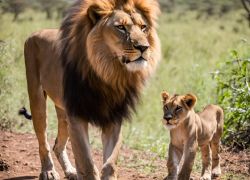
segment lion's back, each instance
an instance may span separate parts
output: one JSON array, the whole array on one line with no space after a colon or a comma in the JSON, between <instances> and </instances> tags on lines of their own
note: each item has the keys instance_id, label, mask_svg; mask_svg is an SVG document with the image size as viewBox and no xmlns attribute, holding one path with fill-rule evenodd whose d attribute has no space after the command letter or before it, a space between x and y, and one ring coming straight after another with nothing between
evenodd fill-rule
<instances>
[{"instance_id":1,"label":"lion's back","mask_svg":"<svg viewBox=\"0 0 250 180\"><path fill-rule=\"evenodd\" d=\"M219 124L223 125L224 114L223 110L220 106L212 104L210 104L208 105L204 108L202 112L199 113L199 116L205 121L210 121L208 122L215 121L219 126Z\"/></svg>"},{"instance_id":2,"label":"lion's back","mask_svg":"<svg viewBox=\"0 0 250 180\"><path fill-rule=\"evenodd\" d=\"M44 30L37 31L33 33L27 38L25 43L25 47L24 47L27 52L29 49L33 49L34 50L36 48L38 50L46 49L51 47L52 44L56 44L57 40L59 36L59 30L57 29L42 29Z\"/></svg>"},{"instance_id":3,"label":"lion's back","mask_svg":"<svg viewBox=\"0 0 250 180\"><path fill-rule=\"evenodd\" d=\"M58 106L62 107L62 70L60 58L58 49L58 45L59 29L45 29L33 33L29 36L25 43L24 52L27 78L29 82L30 86L39 83L43 89L54 101Z\"/></svg>"}]
</instances>

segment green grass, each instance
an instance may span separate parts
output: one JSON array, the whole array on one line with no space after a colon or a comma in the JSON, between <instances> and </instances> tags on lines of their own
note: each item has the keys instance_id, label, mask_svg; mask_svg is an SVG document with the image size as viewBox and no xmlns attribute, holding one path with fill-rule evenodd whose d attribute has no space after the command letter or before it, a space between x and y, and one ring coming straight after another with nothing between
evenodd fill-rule
<instances>
[{"instance_id":1,"label":"green grass","mask_svg":"<svg viewBox=\"0 0 250 180\"><path fill-rule=\"evenodd\" d=\"M241 54L247 55L249 48L249 29L246 22L240 23L241 15L241 10L227 15L220 19L215 18L195 20L196 12L188 12L184 15L172 14L163 14L160 18L159 29L159 33L162 44L162 50L163 58L155 74L148 84L143 94L142 102L137 109L137 113L133 115L133 119L132 123L126 123L123 129L123 134L124 144L135 149L157 153L161 158L165 157L168 147L169 138L168 131L164 129L161 123L162 111L160 94L162 90L166 90L172 93L186 93L191 92L197 95L198 101L196 109L199 110L208 103L216 103L216 84L211 74L218 68L218 64L228 59L230 50L235 49ZM60 24L60 20L45 20L45 14L28 11L20 16L19 22L11 22L12 18L9 14L0 15L0 40L5 42L0 44L0 110L1 124L15 131L28 132L33 132L32 123L17 116L18 109L24 105L29 108L28 98L26 86L24 60L23 55L23 45L27 37L34 31L45 28L58 28ZM55 137L57 130L56 116L51 101L49 104L49 128L48 130L50 137ZM100 139L91 138L91 143L95 146L100 147Z\"/></svg>"},{"instance_id":2,"label":"green grass","mask_svg":"<svg viewBox=\"0 0 250 180\"><path fill-rule=\"evenodd\" d=\"M25 40L32 32L45 28L57 28L59 25L59 21L53 20L45 20L45 14L36 14L32 11L28 11L20 16L20 20L16 22L12 22L12 17L10 14L2 15L0 17L1 24L0 29L0 40L3 41L0 45L0 90L1 88L0 98L1 102L0 109L1 124L4 124L1 122L6 122L7 127L11 126L11 129L16 131L29 132L33 131L31 122L29 122L17 116L18 109L23 106L29 107L28 96L26 86L26 80L24 60L23 53L23 47ZM50 115L49 119L53 119L53 121L49 121L49 125L55 129L55 113L53 113L52 118ZM49 107L52 109L52 106Z\"/></svg>"}]
</instances>

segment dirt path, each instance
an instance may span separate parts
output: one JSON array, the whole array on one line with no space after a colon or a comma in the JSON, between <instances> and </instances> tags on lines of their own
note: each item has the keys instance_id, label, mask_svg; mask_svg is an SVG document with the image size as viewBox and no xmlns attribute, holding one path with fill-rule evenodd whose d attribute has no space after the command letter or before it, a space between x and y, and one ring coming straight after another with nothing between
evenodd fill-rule
<instances>
[{"instance_id":1,"label":"dirt path","mask_svg":"<svg viewBox=\"0 0 250 180\"><path fill-rule=\"evenodd\" d=\"M38 179L38 175L40 170L40 162L38 152L38 146L36 138L33 134L22 134L0 131L0 179L16 180L27 179ZM119 180L143 180L162 179L167 172L165 164L166 164L165 160L159 159L156 155L147 153L141 151L133 150L126 148L122 148L120 155L118 166L119 176ZM224 172L231 173L238 173L245 174L245 178L249 170L250 157L249 153L238 154L234 154L226 152L222 152L222 168ZM93 156L96 164L100 170L101 168L102 161L101 150L93 150ZM56 169L59 173L61 178L64 177L62 170L58 163L53 153L53 158L55 163ZM69 154L70 159L73 163L73 157L70 145L67 147ZM198 177L196 172L193 176ZM51 145L53 145L53 141L51 141Z\"/></svg>"}]
</instances>

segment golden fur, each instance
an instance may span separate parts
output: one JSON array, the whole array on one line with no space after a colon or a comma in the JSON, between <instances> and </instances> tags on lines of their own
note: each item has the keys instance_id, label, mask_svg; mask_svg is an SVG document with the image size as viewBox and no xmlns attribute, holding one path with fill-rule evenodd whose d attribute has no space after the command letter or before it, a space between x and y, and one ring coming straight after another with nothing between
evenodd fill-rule
<instances>
[{"instance_id":1,"label":"golden fur","mask_svg":"<svg viewBox=\"0 0 250 180\"><path fill-rule=\"evenodd\" d=\"M205 180L210 180L212 175L214 176L218 176L221 174L220 163L219 149L220 143L220 139L222 134L223 128L223 110L219 106L213 105L207 105L202 112L196 114L193 109L195 105L197 98L193 94L179 95L175 95L170 97L168 93L164 91L162 94L163 104L163 108L164 114L162 122L170 131L171 141L169 145L169 152L167 166L169 171L168 176L164 179L172 180L176 179L181 180L189 180L196 153L198 146L201 148L202 158L202 173L200 179ZM184 160L183 165L178 173L178 168L182 155Z\"/></svg>"},{"instance_id":2,"label":"golden fur","mask_svg":"<svg viewBox=\"0 0 250 180\"><path fill-rule=\"evenodd\" d=\"M58 118L58 136L53 149L67 177L71 179L98 179L109 180L117 178L116 162L121 144L121 125L124 119L129 118L137 102L144 83L152 73L160 58L160 45L156 30L156 20L159 13L158 3L154 0L86 0L78 2L70 9L59 30L55 29L45 29L30 35L25 44L25 60L28 90L33 123L39 144L39 152L42 166L40 179L60 179L54 167L46 134L47 123L46 106L46 97L49 96L54 102ZM88 135L88 122L101 128L102 132L103 154L103 166L100 177L97 169L91 157ZM68 159L65 148L69 135L70 137L77 168L74 169Z\"/></svg>"},{"instance_id":3,"label":"golden fur","mask_svg":"<svg viewBox=\"0 0 250 180\"><path fill-rule=\"evenodd\" d=\"M62 48L66 47L70 48L67 52L69 57L64 63L72 63L71 61L77 61L73 64L77 64L77 69L85 76L87 72L92 70L104 81L111 85L115 89L119 89L119 95L125 95L125 90L128 85L136 83L138 86L137 88L141 87L141 83L152 73L161 55L160 51L159 42L156 32L156 21L159 11L157 1L153 0L119 0L121 1L113 0L106 1L102 0L99 1L87 0L79 5L80 12L68 17L64 22L62 26ZM131 61L135 60L134 56L136 57L138 53L131 45L132 45L130 41L119 40L117 36L112 36L116 30L108 25L116 21L125 26L131 21L131 17L125 17L129 14L134 14L134 21L140 25L146 23L148 26L148 30L147 35L140 32L139 28L135 29L128 29L128 33L135 34L134 40L143 42L145 37L150 45L151 55L146 57L150 66L135 73L131 73L126 69L123 68L123 64L116 59L125 54ZM86 67L86 59L84 58L87 54L90 65ZM95 22L99 16L103 18L96 25ZM138 17L138 11L142 13L143 17ZM87 47L87 50L78 51L83 47ZM67 38L66 43L64 42L64 38ZM67 35L63 34L66 30ZM85 67L83 72L82 67ZM69 24L73 24L70 27Z\"/></svg>"}]
</instances>

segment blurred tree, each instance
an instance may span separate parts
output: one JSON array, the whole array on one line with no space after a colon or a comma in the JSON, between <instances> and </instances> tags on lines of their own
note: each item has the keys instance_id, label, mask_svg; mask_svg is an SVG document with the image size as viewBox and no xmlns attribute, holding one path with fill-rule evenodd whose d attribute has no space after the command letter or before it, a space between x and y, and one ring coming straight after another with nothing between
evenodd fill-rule
<instances>
[{"instance_id":1,"label":"blurred tree","mask_svg":"<svg viewBox=\"0 0 250 180\"><path fill-rule=\"evenodd\" d=\"M216 15L222 16L230 11L236 10L237 9L242 8L242 6L241 1L231 0L159 0L162 11L171 12L176 10L181 12L182 14L186 11L198 11L198 16L202 17L203 16L207 17L211 16ZM246 0L246 1L250 1L250 0Z\"/></svg>"},{"instance_id":2,"label":"blurred tree","mask_svg":"<svg viewBox=\"0 0 250 180\"><path fill-rule=\"evenodd\" d=\"M159 0L160 6L161 4L161 8L163 11L172 12L174 10L175 2L175 0Z\"/></svg>"},{"instance_id":3,"label":"blurred tree","mask_svg":"<svg viewBox=\"0 0 250 180\"><path fill-rule=\"evenodd\" d=\"M58 4L56 9L57 13L57 18L61 18L65 16L68 8L69 8L70 4L74 1L71 0L72 2L64 0L60 0L62 1Z\"/></svg>"},{"instance_id":4,"label":"blurred tree","mask_svg":"<svg viewBox=\"0 0 250 180\"><path fill-rule=\"evenodd\" d=\"M41 10L46 12L46 17L47 19L51 19L52 17L52 10L56 5L58 3L57 1L59 0L38 0L38 1L40 5Z\"/></svg>"},{"instance_id":5,"label":"blurred tree","mask_svg":"<svg viewBox=\"0 0 250 180\"><path fill-rule=\"evenodd\" d=\"M250 26L250 0L241 0L242 4L244 8L247 12L247 19L249 23L249 28Z\"/></svg>"},{"instance_id":6,"label":"blurred tree","mask_svg":"<svg viewBox=\"0 0 250 180\"><path fill-rule=\"evenodd\" d=\"M16 21L18 18L19 14L23 12L27 6L27 2L24 0L1 0L0 2L2 13L6 13L7 12L12 13L14 14L13 19L13 21Z\"/></svg>"},{"instance_id":7,"label":"blurred tree","mask_svg":"<svg viewBox=\"0 0 250 180\"><path fill-rule=\"evenodd\" d=\"M64 0L38 0L41 10L46 12L46 17L47 19L51 19L52 17L53 12L56 11L58 15L59 18L63 13L69 4L71 2Z\"/></svg>"}]
</instances>

